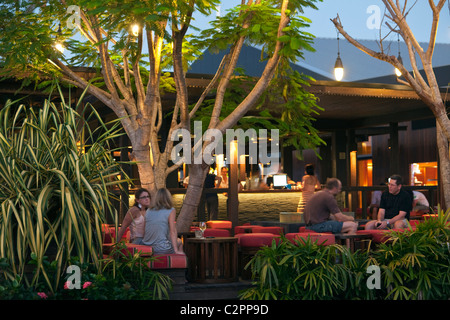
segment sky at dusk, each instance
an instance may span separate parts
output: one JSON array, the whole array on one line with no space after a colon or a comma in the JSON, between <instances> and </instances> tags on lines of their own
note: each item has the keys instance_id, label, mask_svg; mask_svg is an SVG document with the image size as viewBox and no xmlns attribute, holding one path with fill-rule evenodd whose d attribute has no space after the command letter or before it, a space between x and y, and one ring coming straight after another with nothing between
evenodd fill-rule
<instances>
[{"instance_id":1,"label":"sky at dusk","mask_svg":"<svg viewBox=\"0 0 450 320\"><path fill-rule=\"evenodd\" d=\"M312 20L311 26L308 31L317 37L328 38L336 38L337 33L333 23L329 20L339 15L342 23L347 32L356 39L375 40L379 39L380 33L384 36L388 31L387 27L380 28L376 21L381 21L384 14L384 6L381 0L325 0L318 4L318 10L310 9L305 10L304 15ZM423 42L428 42L432 17L428 2L424 0L418 0L411 11L407 19L418 41ZM440 24L438 29L437 42L442 43L450 43L450 9L447 2L441 12ZM227 0L222 2L220 9L221 13L225 14L226 10L241 3L241 0ZM208 17L197 17L195 24L201 27L206 26L208 19L215 17L213 16ZM396 35L391 35L392 40L397 40ZM415 1L408 1L409 8Z\"/></svg>"}]
</instances>

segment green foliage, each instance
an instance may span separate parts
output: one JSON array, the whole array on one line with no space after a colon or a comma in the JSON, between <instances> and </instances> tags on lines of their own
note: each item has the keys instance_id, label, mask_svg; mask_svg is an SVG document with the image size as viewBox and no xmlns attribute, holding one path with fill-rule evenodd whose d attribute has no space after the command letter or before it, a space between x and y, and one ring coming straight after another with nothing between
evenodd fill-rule
<instances>
[{"instance_id":1,"label":"green foliage","mask_svg":"<svg viewBox=\"0 0 450 320\"><path fill-rule=\"evenodd\" d=\"M20 276L27 286L33 287L43 279L51 291L60 283L61 273L56 272L56 278L51 278L47 271L45 256L49 258L58 270L65 270L69 257L77 256L83 264L88 262L98 267L102 249L101 226L106 220L106 212L113 213L111 187L119 185L117 176L127 177L120 166L112 157L112 140L123 134L118 120L108 123L103 122L101 116L87 104L83 108L80 104L72 107L65 102L61 92L61 102L59 107L47 100L38 108L28 107L9 100L0 112L0 255L7 258L11 268L6 272L2 270L1 278L12 280ZM92 131L88 124L92 120L97 127ZM35 262L31 270L27 264L31 260ZM23 276L30 271L29 277Z\"/></svg>"},{"instance_id":2,"label":"green foliage","mask_svg":"<svg viewBox=\"0 0 450 320\"><path fill-rule=\"evenodd\" d=\"M70 289L66 282L60 283L53 291L49 291L47 285L42 280L33 287L24 286L18 274L15 279L3 281L0 285L0 300L40 300L44 299L59 300L160 300L168 298L168 293L172 286L171 279L167 276L153 270L149 268L149 263L156 259L152 257L142 257L139 252L133 255L125 250L124 244L120 243L111 251L112 257L100 261L101 265L100 271L89 263L81 263L77 257L72 257L69 262L73 266L79 266L81 275L80 288ZM48 257L44 257L46 273L55 278L58 272L55 262L48 262ZM7 267L6 259L2 259L0 263L1 268ZM31 260L29 264L37 264L36 260ZM65 279L68 280L69 273Z\"/></svg>"},{"instance_id":3,"label":"green foliage","mask_svg":"<svg viewBox=\"0 0 450 320\"><path fill-rule=\"evenodd\" d=\"M314 149L320 145L326 143L319 137L319 132L313 125L315 120L314 116L324 109L317 105L317 98L312 94L308 92L306 88L310 86L309 81L315 81L311 78L298 72L288 66L286 67L279 67L277 73L274 77L269 88L263 95L258 108L268 108L264 106L271 106L270 111L271 114L281 114L276 118L275 127L279 129L284 146L294 146L296 150ZM286 60L282 59L281 64L288 64Z\"/></svg>"},{"instance_id":4,"label":"green foliage","mask_svg":"<svg viewBox=\"0 0 450 320\"><path fill-rule=\"evenodd\" d=\"M213 21L210 29L203 30L195 43L202 48L207 48L213 52L224 50L237 41L240 37L244 36L247 42L259 46L263 46L261 59L266 59L272 56L277 40L281 41L286 44L279 54L285 57L291 62L303 57L303 50L313 51L312 44L314 36L303 30L309 26L310 20L298 14L303 8L308 7L316 8L314 3L319 2L315 0L305 1L294 1L290 3L289 11L287 13L291 21L289 26L283 30L285 34L279 39L277 36L280 17L280 1L263 1L259 4L245 5L240 5L229 10L227 14Z\"/></svg>"},{"instance_id":5,"label":"green foliage","mask_svg":"<svg viewBox=\"0 0 450 320\"><path fill-rule=\"evenodd\" d=\"M448 299L450 295L450 230L449 225L450 211L444 212L440 210L437 219L430 219L418 224L416 230L407 232L394 232L389 241L381 245L379 249L373 256L382 268L382 277L384 284L386 298L393 299Z\"/></svg>"},{"instance_id":6,"label":"green foliage","mask_svg":"<svg viewBox=\"0 0 450 320\"><path fill-rule=\"evenodd\" d=\"M297 241L293 243L285 239L277 245L274 241L271 247L263 247L248 264L256 281L256 286L249 289L242 294L240 298L254 300L269 299L280 300L321 299L331 299L343 293L349 281L349 271L346 265L336 263L340 252L344 255L349 255L348 250L338 246L322 246L310 239L304 243Z\"/></svg>"},{"instance_id":7,"label":"green foliage","mask_svg":"<svg viewBox=\"0 0 450 320\"><path fill-rule=\"evenodd\" d=\"M317 98L305 89L310 86L309 82L310 78L293 70L289 67L285 68L280 67L269 87L263 94L255 108L237 122L234 128L249 129L268 129L275 129L279 129L279 136L283 146L294 146L297 150L314 149L325 142L320 138L318 130L314 128L314 115L318 114L323 109L317 105ZM240 104L248 93L247 88L252 87L256 81L253 77L245 76L245 70L239 69L240 74L230 80L230 84L225 94L224 101L219 119L224 120ZM206 130L216 99L206 99L191 121L202 121L203 130Z\"/></svg>"},{"instance_id":8,"label":"green foliage","mask_svg":"<svg viewBox=\"0 0 450 320\"><path fill-rule=\"evenodd\" d=\"M446 300L450 298L450 211L444 212L440 209L438 217L420 223L415 230L411 229L400 232L392 232L389 240L372 249L350 253L347 248L339 245L321 246L314 242L310 241L292 243L286 239L259 250L246 267L251 268L255 286L242 292L239 298L248 300L261 299L357 299L408 300L415 299L434 300L441 299ZM369 289L367 285L368 276L367 269L371 265L380 266L381 289Z\"/></svg>"}]
</instances>

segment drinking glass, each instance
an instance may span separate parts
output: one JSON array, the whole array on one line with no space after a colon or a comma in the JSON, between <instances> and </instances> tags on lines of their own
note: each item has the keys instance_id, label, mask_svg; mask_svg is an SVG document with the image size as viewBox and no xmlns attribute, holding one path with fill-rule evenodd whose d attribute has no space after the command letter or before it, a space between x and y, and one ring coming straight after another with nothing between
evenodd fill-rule
<instances>
[{"instance_id":1,"label":"drinking glass","mask_svg":"<svg viewBox=\"0 0 450 320\"><path fill-rule=\"evenodd\" d=\"M204 232L206 228L206 222L200 222L199 225L199 227L202 232L202 238L204 238Z\"/></svg>"}]
</instances>

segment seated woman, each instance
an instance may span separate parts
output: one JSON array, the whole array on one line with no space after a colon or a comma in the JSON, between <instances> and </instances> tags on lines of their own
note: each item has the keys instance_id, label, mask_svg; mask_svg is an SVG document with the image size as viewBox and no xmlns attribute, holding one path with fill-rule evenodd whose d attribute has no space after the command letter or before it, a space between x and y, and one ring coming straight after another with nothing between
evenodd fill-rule
<instances>
[{"instance_id":1,"label":"seated woman","mask_svg":"<svg viewBox=\"0 0 450 320\"><path fill-rule=\"evenodd\" d=\"M184 253L182 249L183 245L181 241L177 236L177 232L175 224L176 211L173 207L172 197L169 191L165 188L162 188L157 191L155 198L152 202L151 208L147 210L145 218L145 233L141 244L152 246L153 253L156 254Z\"/></svg>"},{"instance_id":2,"label":"seated woman","mask_svg":"<svg viewBox=\"0 0 450 320\"><path fill-rule=\"evenodd\" d=\"M118 233L117 241L119 242L122 237L126 231L129 226L130 232L130 242L134 244L139 244L142 240L144 236L144 219L146 212L150 205L151 200L149 191L142 188L135 191L135 202L133 206L129 209L125 216L120 229Z\"/></svg>"}]
</instances>

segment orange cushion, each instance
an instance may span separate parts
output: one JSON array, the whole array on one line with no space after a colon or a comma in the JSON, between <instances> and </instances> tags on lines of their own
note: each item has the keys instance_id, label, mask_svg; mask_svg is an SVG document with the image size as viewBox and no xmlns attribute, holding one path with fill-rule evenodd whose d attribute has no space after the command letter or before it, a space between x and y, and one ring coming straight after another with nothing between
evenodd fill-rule
<instances>
[{"instance_id":1,"label":"orange cushion","mask_svg":"<svg viewBox=\"0 0 450 320\"><path fill-rule=\"evenodd\" d=\"M206 230L205 228L204 235L206 237L229 237L230 235L230 231L225 229L213 229L207 228Z\"/></svg>"},{"instance_id":2,"label":"orange cushion","mask_svg":"<svg viewBox=\"0 0 450 320\"><path fill-rule=\"evenodd\" d=\"M390 230L381 230L375 229L377 230L357 230L357 233L370 234L372 237L372 241L375 243L381 243L385 241L389 238L389 234Z\"/></svg>"},{"instance_id":3,"label":"orange cushion","mask_svg":"<svg viewBox=\"0 0 450 320\"><path fill-rule=\"evenodd\" d=\"M256 247L269 246L272 244L272 240L275 239L277 240L281 237L278 235L274 235L270 233L245 233L243 234L239 234L234 236L238 238L238 244L242 247Z\"/></svg>"},{"instance_id":4,"label":"orange cushion","mask_svg":"<svg viewBox=\"0 0 450 320\"><path fill-rule=\"evenodd\" d=\"M152 246L144 245L139 245L130 243L126 243L126 246L129 252L133 254L138 253L139 253L144 256L147 256L152 255L153 251L152 250Z\"/></svg>"},{"instance_id":5,"label":"orange cushion","mask_svg":"<svg viewBox=\"0 0 450 320\"><path fill-rule=\"evenodd\" d=\"M185 254L159 254L154 256L154 257L158 258L154 261L149 262L149 267L153 269L161 269L176 268L178 269L183 268L187 268L187 258Z\"/></svg>"},{"instance_id":6,"label":"orange cushion","mask_svg":"<svg viewBox=\"0 0 450 320\"><path fill-rule=\"evenodd\" d=\"M268 226L264 227L256 227L252 229L252 233L271 233L276 235L280 235L284 233L283 231L284 231L282 227L276 226Z\"/></svg>"},{"instance_id":7,"label":"orange cushion","mask_svg":"<svg viewBox=\"0 0 450 320\"><path fill-rule=\"evenodd\" d=\"M213 228L226 229L230 229L232 228L232 224L231 221L221 220L211 220L206 222L208 228Z\"/></svg>"},{"instance_id":8,"label":"orange cushion","mask_svg":"<svg viewBox=\"0 0 450 320\"><path fill-rule=\"evenodd\" d=\"M290 233L286 234L286 238L291 241L295 243L295 240L299 240L300 242L305 243L309 238L311 242L316 242L320 245L331 245L336 243L334 235L329 233L320 233L312 232L310 233L306 232L304 233Z\"/></svg>"},{"instance_id":9,"label":"orange cushion","mask_svg":"<svg viewBox=\"0 0 450 320\"><path fill-rule=\"evenodd\" d=\"M235 229L235 234L246 233L252 232L253 229L257 227L262 227L258 225L243 225L241 226L236 226Z\"/></svg>"}]
</instances>

